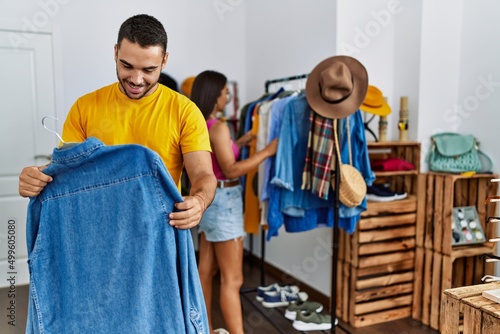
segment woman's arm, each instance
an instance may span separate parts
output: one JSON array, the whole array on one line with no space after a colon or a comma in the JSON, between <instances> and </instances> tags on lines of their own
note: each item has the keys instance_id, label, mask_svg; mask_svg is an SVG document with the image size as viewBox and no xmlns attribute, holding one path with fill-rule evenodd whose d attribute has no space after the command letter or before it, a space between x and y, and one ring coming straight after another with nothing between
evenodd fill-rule
<instances>
[{"instance_id":1,"label":"woman's arm","mask_svg":"<svg viewBox=\"0 0 500 334\"><path fill-rule=\"evenodd\" d=\"M276 152L278 140L274 140L262 150L257 152L247 159L240 161L236 161L232 149L232 143L230 131L226 123L220 122L216 122L211 128L209 132L213 151L222 170L227 179L233 179L247 174L254 169L267 158L274 155ZM249 142L253 137L251 134L247 133L242 138L246 136L246 140Z\"/></svg>"}]
</instances>

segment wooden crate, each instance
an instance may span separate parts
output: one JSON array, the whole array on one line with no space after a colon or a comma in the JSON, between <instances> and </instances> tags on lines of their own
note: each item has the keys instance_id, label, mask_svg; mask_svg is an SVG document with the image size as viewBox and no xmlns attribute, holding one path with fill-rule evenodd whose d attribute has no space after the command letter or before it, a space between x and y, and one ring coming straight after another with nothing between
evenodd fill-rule
<instances>
[{"instance_id":1,"label":"wooden crate","mask_svg":"<svg viewBox=\"0 0 500 334\"><path fill-rule=\"evenodd\" d=\"M468 286L445 290L442 295L441 310L442 317L441 318L440 331L444 334L454 334L459 333L460 329L461 318L463 318L463 333L480 333L487 334L498 333L500 326L500 305L484 298L481 295L483 291L500 288L500 283L491 283Z\"/></svg>"},{"instance_id":2,"label":"wooden crate","mask_svg":"<svg viewBox=\"0 0 500 334\"><path fill-rule=\"evenodd\" d=\"M467 206L476 206L480 221L488 239L496 235L496 224L486 224L487 217L495 214L496 205L485 205L485 199L490 195L497 195L497 184L489 181L497 176L493 174L480 174L468 176L438 173L419 174L418 183L420 188L424 190L419 197L417 212L415 270L417 282L414 289L412 318L418 320L435 329L439 329L441 294L445 289L481 283L481 278L486 274L494 274L494 265L490 263L486 264L480 256L486 253L494 253L496 249L496 243L486 242L482 244L459 246L452 246L452 211L454 207Z\"/></svg>"},{"instance_id":3,"label":"wooden crate","mask_svg":"<svg viewBox=\"0 0 500 334\"><path fill-rule=\"evenodd\" d=\"M369 202L368 209L364 212L355 232L351 235L343 234L342 239L342 256L344 261L349 263L356 267L377 266L375 265L395 263L406 259L405 252L415 248L416 220L417 215L416 210L417 205L416 196L411 195L407 199L390 202L375 203Z\"/></svg>"},{"instance_id":4,"label":"wooden crate","mask_svg":"<svg viewBox=\"0 0 500 334\"><path fill-rule=\"evenodd\" d=\"M362 268L358 268L347 262L338 263L338 283L337 290L338 302L336 308L336 314L343 321L357 328L394 320L411 316L414 275L414 262L412 258L413 254L408 254L409 259L395 263L384 264Z\"/></svg>"},{"instance_id":5,"label":"wooden crate","mask_svg":"<svg viewBox=\"0 0 500 334\"><path fill-rule=\"evenodd\" d=\"M421 152L420 143L416 142L405 142L390 141L386 142L372 142L368 143L369 156L371 161L390 158L398 158L413 163L415 167L415 170L393 171L385 172L379 171L375 172L377 177L375 182L387 182L391 183L391 189L400 192L406 192L409 194L417 194L417 176L420 170L420 156Z\"/></svg>"},{"instance_id":6,"label":"wooden crate","mask_svg":"<svg viewBox=\"0 0 500 334\"><path fill-rule=\"evenodd\" d=\"M415 275L416 279L413 294L413 301L412 318L418 320L434 329L439 330L441 318L441 299L443 291L448 289L481 283L481 278L487 274L494 274L494 264L485 262L480 255L469 255L462 253L454 253L460 257L453 257L428 249L421 247L417 247L415 253Z\"/></svg>"},{"instance_id":7,"label":"wooden crate","mask_svg":"<svg viewBox=\"0 0 500 334\"><path fill-rule=\"evenodd\" d=\"M454 251L458 251L462 248L479 248L477 254L481 254L483 247L494 249L495 243L486 243L479 245L452 246L452 212L454 207L469 206L475 206L483 229L488 236L492 236L496 227L491 224L486 225L487 217L495 214L496 205L485 206L484 202L487 197L497 193L497 183L490 183L490 180L498 176L493 174L477 174L472 176L438 173L428 173L419 175L418 183L424 190L419 197L419 216L417 220L417 245L451 256Z\"/></svg>"},{"instance_id":8,"label":"wooden crate","mask_svg":"<svg viewBox=\"0 0 500 334\"><path fill-rule=\"evenodd\" d=\"M339 288L337 292L340 296L341 303L337 307L337 315L352 326L358 328L411 316L411 311L413 294L415 247L416 196L410 196L408 199L384 203L369 203L367 212L363 213L355 232L350 236L341 230L339 243L342 260L341 270L342 274L338 276Z\"/></svg>"},{"instance_id":9,"label":"wooden crate","mask_svg":"<svg viewBox=\"0 0 500 334\"><path fill-rule=\"evenodd\" d=\"M417 205L419 187L418 178L420 167L420 142L369 142L368 147L370 161L389 158L399 158L415 164L415 170L393 171L375 171L376 183L388 183L394 191L408 193L407 199L389 202L368 202L367 210L363 212L355 232L350 236L341 229L339 237L339 258L337 280L337 290L338 302L336 307L337 317L355 327L362 327L411 316L415 261Z\"/></svg>"}]
</instances>

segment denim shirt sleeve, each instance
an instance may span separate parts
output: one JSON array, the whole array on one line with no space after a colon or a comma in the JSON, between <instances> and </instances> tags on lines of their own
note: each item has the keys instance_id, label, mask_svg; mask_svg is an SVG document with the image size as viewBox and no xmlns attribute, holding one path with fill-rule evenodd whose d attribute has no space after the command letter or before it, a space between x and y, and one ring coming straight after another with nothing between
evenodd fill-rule
<instances>
[{"instance_id":1,"label":"denim shirt sleeve","mask_svg":"<svg viewBox=\"0 0 500 334\"><path fill-rule=\"evenodd\" d=\"M292 170L293 154L297 141L295 122L295 114L289 109L287 104L283 113L283 119L279 137L278 148L277 148L275 168L275 176L272 178L271 183L286 189L290 191L294 191L293 176Z\"/></svg>"}]
</instances>

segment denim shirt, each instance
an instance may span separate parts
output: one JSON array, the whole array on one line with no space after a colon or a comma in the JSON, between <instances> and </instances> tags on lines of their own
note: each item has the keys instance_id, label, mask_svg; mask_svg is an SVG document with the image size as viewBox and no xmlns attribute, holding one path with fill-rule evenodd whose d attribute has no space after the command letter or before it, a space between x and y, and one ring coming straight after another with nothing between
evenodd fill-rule
<instances>
[{"instance_id":1,"label":"denim shirt","mask_svg":"<svg viewBox=\"0 0 500 334\"><path fill-rule=\"evenodd\" d=\"M139 145L106 146L94 137L83 142L54 150L52 163L43 172L54 177L38 197L31 198L28 208L27 231L28 258L30 274L30 290L27 326L28 333L208 333L208 323L205 305L198 274L191 232L170 227L168 216L174 209L174 203L183 201L179 191L159 156L151 150Z\"/></svg>"},{"instance_id":2,"label":"denim shirt","mask_svg":"<svg viewBox=\"0 0 500 334\"><path fill-rule=\"evenodd\" d=\"M304 168L310 124L309 117L311 110L304 94L289 100L284 107L283 115L275 163L271 170L272 177L269 187L269 209L267 218L269 226L268 240L273 236L277 236L279 228L284 224L287 232L303 232L322 226L332 226L333 220L333 204L330 198L325 200L313 194L308 190L301 189L303 168ZM353 114L349 116L350 123L353 164L362 174L367 184L371 185L375 178L370 166L362 118L359 110ZM349 233L353 233L362 212L367 209L366 197L360 205L351 208L340 203L339 218L339 226ZM341 142L341 155L344 162L348 162L348 149L347 136L343 135ZM342 120L340 132L344 134L347 130L345 120Z\"/></svg>"}]
</instances>

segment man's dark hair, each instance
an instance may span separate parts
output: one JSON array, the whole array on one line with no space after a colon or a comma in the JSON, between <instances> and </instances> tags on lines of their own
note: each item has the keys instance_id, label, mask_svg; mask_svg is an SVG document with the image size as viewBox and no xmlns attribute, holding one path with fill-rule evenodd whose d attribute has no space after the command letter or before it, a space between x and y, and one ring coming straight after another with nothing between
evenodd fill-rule
<instances>
[{"instance_id":1,"label":"man's dark hair","mask_svg":"<svg viewBox=\"0 0 500 334\"><path fill-rule=\"evenodd\" d=\"M167 42L168 40L166 32L161 22L152 16L144 14L140 14L131 17L124 22L122 24L119 30L117 42L118 47L120 47L123 40L125 38L131 42L139 44L141 47L160 46L162 47L165 53L167 49Z\"/></svg>"},{"instance_id":2,"label":"man's dark hair","mask_svg":"<svg viewBox=\"0 0 500 334\"><path fill-rule=\"evenodd\" d=\"M219 72L207 70L197 75L193 83L191 94L191 100L198 106L205 118L207 120L213 111L218 98L221 94L221 92L227 83L227 77Z\"/></svg>"}]
</instances>

